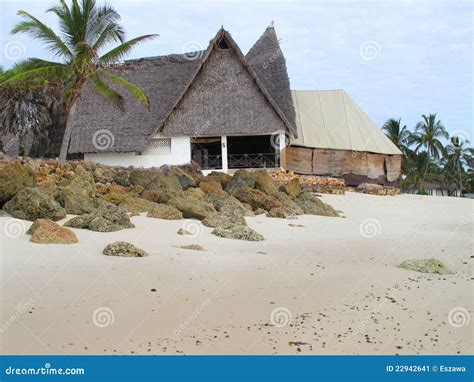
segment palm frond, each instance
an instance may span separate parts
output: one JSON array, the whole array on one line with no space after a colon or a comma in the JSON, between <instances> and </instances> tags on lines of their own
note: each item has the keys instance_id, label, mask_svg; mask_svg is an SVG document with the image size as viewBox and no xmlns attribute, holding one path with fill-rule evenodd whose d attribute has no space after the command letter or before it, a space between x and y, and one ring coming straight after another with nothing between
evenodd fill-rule
<instances>
[{"instance_id":1,"label":"palm frond","mask_svg":"<svg viewBox=\"0 0 474 382\"><path fill-rule=\"evenodd\" d=\"M96 91L118 108L123 111L124 109L124 101L122 95L120 94L108 85L96 74L95 74L90 77L90 81L91 81Z\"/></svg>"},{"instance_id":2,"label":"palm frond","mask_svg":"<svg viewBox=\"0 0 474 382\"><path fill-rule=\"evenodd\" d=\"M64 42L61 39L52 29L48 27L35 17L24 11L19 11L18 15L22 16L28 20L19 23L14 26L11 32L12 34L23 33L29 34L33 38L44 42L49 50L55 55L70 58L73 56L71 52Z\"/></svg>"},{"instance_id":3,"label":"palm frond","mask_svg":"<svg viewBox=\"0 0 474 382\"><path fill-rule=\"evenodd\" d=\"M121 77L116 75L111 72L107 70L101 69L98 73L102 74L114 82L130 92L140 102L147 107L149 107L149 101L147 96L143 92L140 88Z\"/></svg>"},{"instance_id":4,"label":"palm frond","mask_svg":"<svg viewBox=\"0 0 474 382\"><path fill-rule=\"evenodd\" d=\"M146 41L151 40L159 35L154 34L150 34L135 38L123 43L100 57L100 62L107 64L117 62L123 59L127 55L138 45Z\"/></svg>"}]
</instances>

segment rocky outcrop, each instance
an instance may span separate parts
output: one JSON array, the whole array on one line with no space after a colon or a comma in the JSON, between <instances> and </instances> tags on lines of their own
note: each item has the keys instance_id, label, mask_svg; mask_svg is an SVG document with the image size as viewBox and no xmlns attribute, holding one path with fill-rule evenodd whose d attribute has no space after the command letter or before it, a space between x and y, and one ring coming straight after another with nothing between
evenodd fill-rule
<instances>
[{"instance_id":1,"label":"rocky outcrop","mask_svg":"<svg viewBox=\"0 0 474 382\"><path fill-rule=\"evenodd\" d=\"M260 241L265 240L263 236L251 228L247 226L237 225L233 226L229 228L216 227L211 233L219 237L241 240L252 241Z\"/></svg>"},{"instance_id":2,"label":"rocky outcrop","mask_svg":"<svg viewBox=\"0 0 474 382\"><path fill-rule=\"evenodd\" d=\"M227 194L223 195L211 194L206 194L203 199L204 201L213 205L216 211L221 212L228 212L232 214L237 213L243 216L254 216L250 206L249 209L245 206L236 198Z\"/></svg>"},{"instance_id":3,"label":"rocky outcrop","mask_svg":"<svg viewBox=\"0 0 474 382\"><path fill-rule=\"evenodd\" d=\"M444 263L439 260L432 258L427 259L412 259L404 260L398 267L422 273L439 274L450 274L455 273L449 269Z\"/></svg>"},{"instance_id":4,"label":"rocky outcrop","mask_svg":"<svg viewBox=\"0 0 474 382\"><path fill-rule=\"evenodd\" d=\"M357 192L369 194L383 196L389 195L391 196L396 195L400 193L400 189L399 188L384 186L376 184L368 183L360 183L356 188Z\"/></svg>"},{"instance_id":5,"label":"rocky outcrop","mask_svg":"<svg viewBox=\"0 0 474 382\"><path fill-rule=\"evenodd\" d=\"M233 178L231 175L221 172L216 171L212 171L212 172L202 179L202 181L214 181L220 183L223 189L225 189L230 182L231 182Z\"/></svg>"},{"instance_id":6,"label":"rocky outcrop","mask_svg":"<svg viewBox=\"0 0 474 382\"><path fill-rule=\"evenodd\" d=\"M255 188L270 196L274 196L280 191L281 185L274 180L267 171L263 170L253 172L252 174L256 181L255 184Z\"/></svg>"},{"instance_id":7,"label":"rocky outcrop","mask_svg":"<svg viewBox=\"0 0 474 382\"><path fill-rule=\"evenodd\" d=\"M225 191L231 195L237 197L244 189L248 188L253 189L256 183L256 179L251 173L246 170L237 170L231 180L226 186Z\"/></svg>"},{"instance_id":8,"label":"rocky outcrop","mask_svg":"<svg viewBox=\"0 0 474 382\"><path fill-rule=\"evenodd\" d=\"M205 194L209 194L211 193L223 196L227 194L223 190L221 183L220 183L216 181L202 181L199 183L199 187Z\"/></svg>"},{"instance_id":9,"label":"rocky outcrop","mask_svg":"<svg viewBox=\"0 0 474 382\"><path fill-rule=\"evenodd\" d=\"M112 204L105 204L90 214L86 214L81 216L75 217L67 221L64 225L68 227L87 229L99 232L111 232L129 228L134 228L134 226L131 222L129 217L125 211L118 207Z\"/></svg>"},{"instance_id":10,"label":"rocky outcrop","mask_svg":"<svg viewBox=\"0 0 474 382\"><path fill-rule=\"evenodd\" d=\"M66 210L56 201L52 195L40 189L28 187L17 192L15 196L6 203L2 208L13 217L20 219L33 221L37 219L49 219L55 221L62 219L66 216Z\"/></svg>"},{"instance_id":11,"label":"rocky outcrop","mask_svg":"<svg viewBox=\"0 0 474 382\"><path fill-rule=\"evenodd\" d=\"M288 182L283 187L284 192L292 198L297 198L300 194L302 191L298 178L295 177Z\"/></svg>"},{"instance_id":12,"label":"rocky outcrop","mask_svg":"<svg viewBox=\"0 0 474 382\"><path fill-rule=\"evenodd\" d=\"M243 215L236 213L232 214L228 212L214 212L209 215L203 220L202 219L202 224L208 227L212 227L214 228L218 227L225 228L230 228L236 225L242 225L246 226L247 224L245 219Z\"/></svg>"},{"instance_id":13,"label":"rocky outcrop","mask_svg":"<svg viewBox=\"0 0 474 382\"><path fill-rule=\"evenodd\" d=\"M157 204L156 202L154 207L148 211L147 216L148 217L152 218L156 218L168 220L178 220L183 218L183 214L176 208L172 206L164 204Z\"/></svg>"},{"instance_id":14,"label":"rocky outcrop","mask_svg":"<svg viewBox=\"0 0 474 382\"><path fill-rule=\"evenodd\" d=\"M51 220L47 219L37 219L30 227L26 234L31 235L30 241L34 243L49 244L70 244L77 243L78 240L74 232L67 228L63 227Z\"/></svg>"},{"instance_id":15,"label":"rocky outcrop","mask_svg":"<svg viewBox=\"0 0 474 382\"><path fill-rule=\"evenodd\" d=\"M183 193L179 196L171 198L167 203L182 212L184 218L193 218L201 220L205 218L210 214L216 211L212 204L206 202L203 199L204 192L202 190L194 188L196 189L190 189Z\"/></svg>"},{"instance_id":16,"label":"rocky outcrop","mask_svg":"<svg viewBox=\"0 0 474 382\"><path fill-rule=\"evenodd\" d=\"M149 169L137 169L132 171L129 178L131 183L136 186L141 186L144 190L141 195L141 197L150 201L160 203L167 203L170 199L182 194L183 189L178 178L173 174L164 174L164 173Z\"/></svg>"},{"instance_id":17,"label":"rocky outcrop","mask_svg":"<svg viewBox=\"0 0 474 382\"><path fill-rule=\"evenodd\" d=\"M318 215L322 216L337 217L339 216L338 212L331 206L321 201L319 198L312 194L307 192L303 192L305 193L300 194L298 198L295 199L295 201L298 205L303 210L304 214Z\"/></svg>"},{"instance_id":18,"label":"rocky outcrop","mask_svg":"<svg viewBox=\"0 0 474 382\"><path fill-rule=\"evenodd\" d=\"M132 244L124 241L118 241L113 243L106 246L103 251L103 254L107 256L130 257L145 257L149 254L143 250L138 248Z\"/></svg>"},{"instance_id":19,"label":"rocky outcrop","mask_svg":"<svg viewBox=\"0 0 474 382\"><path fill-rule=\"evenodd\" d=\"M174 175L178 180L183 190L186 190L192 187L196 187L196 185L195 181L191 175L179 167L173 166L164 165L159 168L160 172L167 176L172 175Z\"/></svg>"},{"instance_id":20,"label":"rocky outcrop","mask_svg":"<svg viewBox=\"0 0 474 382\"><path fill-rule=\"evenodd\" d=\"M9 200L19 191L27 187L34 187L36 182L34 172L29 168L17 162L6 162L0 164L0 207Z\"/></svg>"},{"instance_id":21,"label":"rocky outcrop","mask_svg":"<svg viewBox=\"0 0 474 382\"><path fill-rule=\"evenodd\" d=\"M246 203L250 205L254 211L260 208L269 211L273 208L282 206L281 205L280 201L274 197L266 194L259 190L248 187L244 187L236 196L242 203Z\"/></svg>"},{"instance_id":22,"label":"rocky outcrop","mask_svg":"<svg viewBox=\"0 0 474 382\"><path fill-rule=\"evenodd\" d=\"M65 209L67 213L77 215L79 215L92 212L94 208L94 199L96 195L95 182L92 173L85 171L82 167L78 166L74 175L69 179L64 181L58 188L56 199Z\"/></svg>"}]
</instances>

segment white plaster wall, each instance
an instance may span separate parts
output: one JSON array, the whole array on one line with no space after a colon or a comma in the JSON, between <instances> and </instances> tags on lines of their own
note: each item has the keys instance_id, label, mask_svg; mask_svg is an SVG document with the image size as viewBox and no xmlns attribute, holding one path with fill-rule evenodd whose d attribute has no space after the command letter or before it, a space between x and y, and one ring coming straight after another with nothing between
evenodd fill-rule
<instances>
[{"instance_id":1,"label":"white plaster wall","mask_svg":"<svg viewBox=\"0 0 474 382\"><path fill-rule=\"evenodd\" d=\"M189 163L191 159L191 152L190 137L171 137L171 154L146 154L147 150L142 153L142 155L138 155L135 153L94 153L84 154L84 159L107 165L120 166L128 167L129 166L149 168L150 167L158 167L165 164L172 165L179 165Z\"/></svg>"}]
</instances>

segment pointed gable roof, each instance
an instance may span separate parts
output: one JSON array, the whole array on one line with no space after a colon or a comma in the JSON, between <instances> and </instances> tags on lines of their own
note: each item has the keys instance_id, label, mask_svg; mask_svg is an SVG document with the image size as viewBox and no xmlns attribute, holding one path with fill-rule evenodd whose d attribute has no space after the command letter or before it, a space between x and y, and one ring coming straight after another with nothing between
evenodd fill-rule
<instances>
[{"instance_id":1,"label":"pointed gable roof","mask_svg":"<svg viewBox=\"0 0 474 382\"><path fill-rule=\"evenodd\" d=\"M192 78L183 90L166 117L164 119L157 132L164 132L168 135L181 132L174 131L165 127L170 118L177 110L194 84L211 56L215 51L219 49L219 45L224 43L227 49L231 50L237 58L257 87L269 105L282 121L288 132L293 133L293 125L286 117L285 113L281 110L252 67L247 61L236 42L233 39L230 33L222 27L210 42L200 61L198 66ZM220 131L223 134L242 133L238 131ZM272 126L266 126L267 130L272 128ZM278 130L273 127L273 131ZM197 127L193 126L194 130ZM151 139L154 134L152 134Z\"/></svg>"},{"instance_id":2,"label":"pointed gable roof","mask_svg":"<svg viewBox=\"0 0 474 382\"><path fill-rule=\"evenodd\" d=\"M275 30L272 23L264 32L249 51L245 57L265 87L276 103L283 112L291 125L291 131L296 137L297 133L295 118L295 112L292 100L289 79L286 64L286 60L281 49Z\"/></svg>"}]
</instances>

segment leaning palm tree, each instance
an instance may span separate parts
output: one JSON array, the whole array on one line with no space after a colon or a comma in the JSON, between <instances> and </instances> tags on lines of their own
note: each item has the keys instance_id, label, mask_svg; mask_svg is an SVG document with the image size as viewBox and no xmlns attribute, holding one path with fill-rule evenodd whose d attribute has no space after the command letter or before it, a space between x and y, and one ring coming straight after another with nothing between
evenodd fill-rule
<instances>
[{"instance_id":1,"label":"leaning palm tree","mask_svg":"<svg viewBox=\"0 0 474 382\"><path fill-rule=\"evenodd\" d=\"M30 78L61 79L65 85L64 97L65 101L66 126L60 152L60 159L66 159L72 128L72 123L83 88L89 82L96 91L120 109L124 106L124 97L110 85L114 83L127 90L143 104L148 107L148 98L139 88L111 71L111 65L120 61L137 45L156 36L152 34L142 36L126 41L123 27L119 23L120 17L114 8L109 5L97 5L95 0L71 0L70 5L64 0L60 0L59 4L47 10L57 16L59 23L59 34L55 33L52 29L30 14L24 11L18 13L24 20L18 23L12 30L12 34L25 33L44 44L47 49L61 60L57 62L35 59L29 59L25 65L25 70L4 82L0 86ZM111 45L118 43L119 45L105 53L102 52Z\"/></svg>"},{"instance_id":2,"label":"leaning palm tree","mask_svg":"<svg viewBox=\"0 0 474 382\"><path fill-rule=\"evenodd\" d=\"M427 162L422 181L424 181L428 172L431 161L439 159L444 150L444 146L440 139L444 138L448 140L449 136L440 120L436 120L436 114L430 114L427 116L422 114L423 121L421 121L416 124L415 131L409 138L409 143L415 145L415 151L418 152L422 148L426 149L427 155Z\"/></svg>"},{"instance_id":3,"label":"leaning palm tree","mask_svg":"<svg viewBox=\"0 0 474 382\"><path fill-rule=\"evenodd\" d=\"M408 140L411 134L406 125L401 126L401 119L397 120L393 118L389 118L384 124L382 128L386 135L404 154L407 148Z\"/></svg>"}]
</instances>

